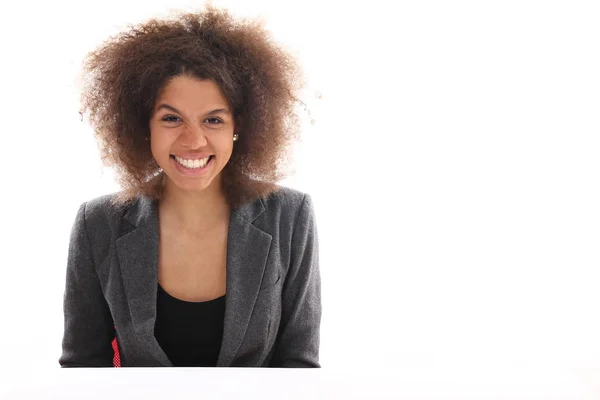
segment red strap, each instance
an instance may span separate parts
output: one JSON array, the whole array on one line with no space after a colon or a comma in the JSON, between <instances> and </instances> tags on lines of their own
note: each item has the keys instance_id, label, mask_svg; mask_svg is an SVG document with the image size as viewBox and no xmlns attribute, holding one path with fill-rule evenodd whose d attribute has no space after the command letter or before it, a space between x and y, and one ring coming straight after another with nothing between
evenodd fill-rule
<instances>
[{"instance_id":1,"label":"red strap","mask_svg":"<svg viewBox=\"0 0 600 400\"><path fill-rule=\"evenodd\" d=\"M115 337L112 342L112 346L114 355L113 356L113 366L117 368L120 368L121 366L120 357L117 340L116 337Z\"/></svg>"}]
</instances>

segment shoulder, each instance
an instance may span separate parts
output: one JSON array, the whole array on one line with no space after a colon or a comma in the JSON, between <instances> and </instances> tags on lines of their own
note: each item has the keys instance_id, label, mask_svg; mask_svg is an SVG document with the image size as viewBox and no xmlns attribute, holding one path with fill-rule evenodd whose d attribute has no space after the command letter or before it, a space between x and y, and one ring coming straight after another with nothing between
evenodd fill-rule
<instances>
[{"instance_id":1,"label":"shoulder","mask_svg":"<svg viewBox=\"0 0 600 400\"><path fill-rule=\"evenodd\" d=\"M298 211L302 206L305 201L310 200L310 195L300 190L284 186L278 185L276 190L262 200L267 210L280 209L287 211Z\"/></svg>"},{"instance_id":2,"label":"shoulder","mask_svg":"<svg viewBox=\"0 0 600 400\"><path fill-rule=\"evenodd\" d=\"M119 220L129 206L127 205L117 205L114 201L116 193L117 192L103 195L86 200L80 206L80 212L83 212L85 223L87 227L93 229L113 227L115 222Z\"/></svg>"},{"instance_id":3,"label":"shoulder","mask_svg":"<svg viewBox=\"0 0 600 400\"><path fill-rule=\"evenodd\" d=\"M268 213L274 213L294 217L295 221L305 218L310 218L314 216L313 200L310 194L300 190L288 187L278 185L277 190L273 192L268 196L262 199L265 208Z\"/></svg>"},{"instance_id":4,"label":"shoulder","mask_svg":"<svg viewBox=\"0 0 600 400\"><path fill-rule=\"evenodd\" d=\"M278 185L276 190L268 195L259 199L255 204L257 213L260 217L256 222L258 226L267 231L287 231L292 232L297 225L303 224L303 220L312 219L314 213L312 203L311 197L308 193L292 188Z\"/></svg>"}]
</instances>

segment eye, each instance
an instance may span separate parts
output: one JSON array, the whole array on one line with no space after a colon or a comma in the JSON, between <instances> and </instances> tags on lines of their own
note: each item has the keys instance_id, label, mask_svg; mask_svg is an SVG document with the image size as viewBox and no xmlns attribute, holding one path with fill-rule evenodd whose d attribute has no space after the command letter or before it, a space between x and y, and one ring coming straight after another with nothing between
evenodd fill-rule
<instances>
[{"instance_id":1,"label":"eye","mask_svg":"<svg viewBox=\"0 0 600 400\"><path fill-rule=\"evenodd\" d=\"M172 115L165 115L161 120L169 123L173 123L178 122L181 120L179 117Z\"/></svg>"},{"instance_id":2,"label":"eye","mask_svg":"<svg viewBox=\"0 0 600 400\"><path fill-rule=\"evenodd\" d=\"M223 123L223 121L219 118L214 117L210 117L205 120L205 121L209 121L209 125L210 124L214 125Z\"/></svg>"}]
</instances>

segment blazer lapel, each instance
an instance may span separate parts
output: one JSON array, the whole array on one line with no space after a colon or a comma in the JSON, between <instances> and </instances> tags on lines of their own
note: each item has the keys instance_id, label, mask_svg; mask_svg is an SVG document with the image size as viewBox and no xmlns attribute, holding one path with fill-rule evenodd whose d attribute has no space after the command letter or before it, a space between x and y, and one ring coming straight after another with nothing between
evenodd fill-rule
<instances>
[{"instance_id":1,"label":"blazer lapel","mask_svg":"<svg viewBox=\"0 0 600 400\"><path fill-rule=\"evenodd\" d=\"M158 253L159 243L157 203L146 196L142 196L125 212L121 229L121 235L117 240L117 252L122 274L124 288L133 326L139 340L147 343L149 352L155 359L158 365L172 366L172 364L156 340L154 333L154 329L156 318L156 306L158 283Z\"/></svg>"},{"instance_id":2,"label":"blazer lapel","mask_svg":"<svg viewBox=\"0 0 600 400\"><path fill-rule=\"evenodd\" d=\"M241 345L249 323L259 291L271 243L272 236L256 227L252 223L258 216L264 212L264 207L260 199L252 203L246 204L238 209L233 209L230 218L227 247L226 298L226 309L224 323L224 332L222 344L217 366L230 366L236 355Z\"/></svg>"},{"instance_id":3,"label":"blazer lapel","mask_svg":"<svg viewBox=\"0 0 600 400\"><path fill-rule=\"evenodd\" d=\"M229 366L234 360L244 338L259 291L272 239L271 235L254 226L252 222L264 212L264 205L260 199L232 210L230 217L227 241L226 280L226 304L223 339L218 359L217 366ZM120 235L117 241L117 254L121 269L124 287L132 322L139 339L147 343L157 365L172 366L172 364L156 340L153 332L156 319L156 301L158 282L158 252L159 246L158 203L146 196L140 196L124 214Z\"/></svg>"}]
</instances>

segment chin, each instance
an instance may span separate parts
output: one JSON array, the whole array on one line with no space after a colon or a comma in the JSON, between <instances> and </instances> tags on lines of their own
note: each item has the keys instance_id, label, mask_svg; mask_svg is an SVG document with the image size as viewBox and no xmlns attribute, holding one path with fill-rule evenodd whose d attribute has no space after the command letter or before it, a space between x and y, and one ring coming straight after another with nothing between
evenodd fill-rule
<instances>
[{"instance_id":1,"label":"chin","mask_svg":"<svg viewBox=\"0 0 600 400\"><path fill-rule=\"evenodd\" d=\"M175 185L180 188L180 189L193 192L198 192L206 189L211 185L212 181L212 180L207 182L206 180L199 180L195 182L191 181L187 181L178 180L174 181Z\"/></svg>"},{"instance_id":2,"label":"chin","mask_svg":"<svg viewBox=\"0 0 600 400\"><path fill-rule=\"evenodd\" d=\"M175 171L169 174L166 174L168 179L172 185L182 190L190 192L200 192L207 189L213 185L217 177L186 178L177 175L179 172Z\"/></svg>"}]
</instances>

